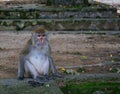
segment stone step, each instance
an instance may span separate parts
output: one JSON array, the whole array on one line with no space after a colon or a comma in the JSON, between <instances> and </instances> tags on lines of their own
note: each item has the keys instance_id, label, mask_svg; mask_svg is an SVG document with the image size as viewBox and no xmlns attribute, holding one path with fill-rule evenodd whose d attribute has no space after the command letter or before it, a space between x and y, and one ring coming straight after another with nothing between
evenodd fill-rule
<instances>
[{"instance_id":1,"label":"stone step","mask_svg":"<svg viewBox=\"0 0 120 94\"><path fill-rule=\"evenodd\" d=\"M16 79L0 79L0 94L64 94L62 92L55 82L56 81L51 81L47 82L42 86L40 86L34 87L29 84L28 85L28 81L30 81L33 79L25 79L21 81L20 81Z\"/></svg>"},{"instance_id":2,"label":"stone step","mask_svg":"<svg viewBox=\"0 0 120 94\"><path fill-rule=\"evenodd\" d=\"M96 6L81 7L77 8L65 8L49 7L41 7L37 6L32 8L20 6L19 7L5 8L1 8L0 11L0 19L34 19L32 18L39 19L46 19L50 18L53 19L58 18L56 19L69 18L113 18L117 17L117 10L115 8L109 7L102 7L98 5L99 6L94 5Z\"/></svg>"},{"instance_id":3,"label":"stone step","mask_svg":"<svg viewBox=\"0 0 120 94\"><path fill-rule=\"evenodd\" d=\"M85 18L83 19L19 19L9 20L11 19L7 20L0 20L0 30L30 30L35 27L41 25L41 24L46 26L47 30L64 30L62 31L69 30L67 31L71 30L69 31L73 30L77 31L78 30L90 30L88 31L93 30L98 31L102 30L113 31L119 31L120 29L120 18L104 19L91 19Z\"/></svg>"}]
</instances>

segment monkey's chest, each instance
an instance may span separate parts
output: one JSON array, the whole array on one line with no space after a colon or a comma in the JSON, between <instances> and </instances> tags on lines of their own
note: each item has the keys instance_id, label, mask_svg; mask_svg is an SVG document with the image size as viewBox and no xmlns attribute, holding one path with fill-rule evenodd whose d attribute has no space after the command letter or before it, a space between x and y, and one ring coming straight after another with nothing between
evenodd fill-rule
<instances>
[{"instance_id":1,"label":"monkey's chest","mask_svg":"<svg viewBox=\"0 0 120 94\"><path fill-rule=\"evenodd\" d=\"M43 75L48 74L49 68L49 61L48 57L42 54L36 54L30 58L31 60L29 61L31 61L33 66L34 66L37 71L38 72L40 73L38 74L45 74Z\"/></svg>"}]
</instances>

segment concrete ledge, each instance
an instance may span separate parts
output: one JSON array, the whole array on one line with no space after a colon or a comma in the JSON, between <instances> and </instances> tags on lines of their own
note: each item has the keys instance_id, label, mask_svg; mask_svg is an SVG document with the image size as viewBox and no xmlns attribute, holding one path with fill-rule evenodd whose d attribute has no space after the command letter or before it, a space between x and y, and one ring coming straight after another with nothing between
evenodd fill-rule
<instances>
[{"instance_id":1,"label":"concrete ledge","mask_svg":"<svg viewBox=\"0 0 120 94\"><path fill-rule=\"evenodd\" d=\"M120 74L118 73L106 73L104 74L83 74L71 76L67 76L66 79L71 80L107 80L113 79L117 80L115 79L120 79Z\"/></svg>"},{"instance_id":2,"label":"concrete ledge","mask_svg":"<svg viewBox=\"0 0 120 94\"><path fill-rule=\"evenodd\" d=\"M0 94L64 94L62 92L55 83L54 81L49 81L51 82L46 83L42 86L37 87L33 87L28 84L28 81L31 79L25 79L22 81L20 81L16 79L0 79Z\"/></svg>"}]
</instances>

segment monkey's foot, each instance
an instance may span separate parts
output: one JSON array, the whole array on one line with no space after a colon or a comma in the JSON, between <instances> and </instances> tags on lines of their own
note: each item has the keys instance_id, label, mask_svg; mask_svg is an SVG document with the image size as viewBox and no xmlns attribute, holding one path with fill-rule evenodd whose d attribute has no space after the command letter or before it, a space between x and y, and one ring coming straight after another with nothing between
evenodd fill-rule
<instances>
[{"instance_id":1,"label":"monkey's foot","mask_svg":"<svg viewBox=\"0 0 120 94\"><path fill-rule=\"evenodd\" d=\"M18 77L17 79L19 80L23 80L25 78L23 77Z\"/></svg>"},{"instance_id":2,"label":"monkey's foot","mask_svg":"<svg viewBox=\"0 0 120 94\"><path fill-rule=\"evenodd\" d=\"M53 78L52 77L48 75L44 75L44 78L48 80L53 80Z\"/></svg>"},{"instance_id":3,"label":"monkey's foot","mask_svg":"<svg viewBox=\"0 0 120 94\"><path fill-rule=\"evenodd\" d=\"M64 78L62 75L58 74L53 74L54 77L63 78Z\"/></svg>"},{"instance_id":4,"label":"monkey's foot","mask_svg":"<svg viewBox=\"0 0 120 94\"><path fill-rule=\"evenodd\" d=\"M49 81L49 78L48 80L46 76L41 76L43 77L39 76L38 76L36 80L40 82L43 82L44 83Z\"/></svg>"},{"instance_id":5,"label":"monkey's foot","mask_svg":"<svg viewBox=\"0 0 120 94\"><path fill-rule=\"evenodd\" d=\"M34 87L43 86L45 84L34 80L32 81L28 81L29 84Z\"/></svg>"}]
</instances>

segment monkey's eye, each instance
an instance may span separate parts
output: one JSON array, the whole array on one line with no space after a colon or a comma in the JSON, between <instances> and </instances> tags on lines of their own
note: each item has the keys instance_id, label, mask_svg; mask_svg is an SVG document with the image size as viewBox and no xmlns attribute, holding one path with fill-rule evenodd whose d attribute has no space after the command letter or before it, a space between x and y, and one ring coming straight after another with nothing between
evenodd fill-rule
<instances>
[{"instance_id":1,"label":"monkey's eye","mask_svg":"<svg viewBox=\"0 0 120 94\"><path fill-rule=\"evenodd\" d=\"M37 35L39 37L42 35Z\"/></svg>"},{"instance_id":2,"label":"monkey's eye","mask_svg":"<svg viewBox=\"0 0 120 94\"><path fill-rule=\"evenodd\" d=\"M44 34L40 34L36 36L40 37L42 36L43 37L46 35Z\"/></svg>"},{"instance_id":3,"label":"monkey's eye","mask_svg":"<svg viewBox=\"0 0 120 94\"><path fill-rule=\"evenodd\" d=\"M43 35L43 37L47 35L43 34L42 37Z\"/></svg>"}]
</instances>

